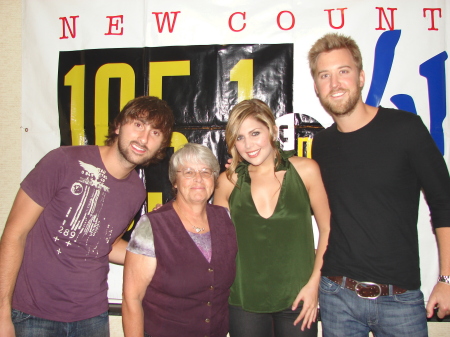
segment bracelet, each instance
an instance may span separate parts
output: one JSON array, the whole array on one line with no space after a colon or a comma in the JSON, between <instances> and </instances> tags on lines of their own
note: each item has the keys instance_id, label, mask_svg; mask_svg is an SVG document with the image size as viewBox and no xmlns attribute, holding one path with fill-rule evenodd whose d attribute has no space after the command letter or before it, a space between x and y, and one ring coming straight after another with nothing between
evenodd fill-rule
<instances>
[{"instance_id":1,"label":"bracelet","mask_svg":"<svg viewBox=\"0 0 450 337\"><path fill-rule=\"evenodd\" d=\"M450 276L448 275L439 275L438 279L438 283L439 282L445 283L450 285Z\"/></svg>"}]
</instances>

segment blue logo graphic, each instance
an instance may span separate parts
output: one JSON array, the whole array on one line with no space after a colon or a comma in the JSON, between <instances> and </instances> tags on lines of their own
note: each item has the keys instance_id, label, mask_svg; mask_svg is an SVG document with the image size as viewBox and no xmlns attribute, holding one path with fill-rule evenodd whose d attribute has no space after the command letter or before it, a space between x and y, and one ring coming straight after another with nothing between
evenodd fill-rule
<instances>
[{"instance_id":1,"label":"blue logo graphic","mask_svg":"<svg viewBox=\"0 0 450 337\"><path fill-rule=\"evenodd\" d=\"M446 114L446 93L445 70L445 62L448 57L447 51L443 51L421 64L419 68L419 74L427 79L430 117L430 133L441 153L444 154L444 136L442 124ZM395 50L400 38L401 30L385 31L379 38L375 50L375 54L373 74L372 80L366 100L366 104L377 107L380 103L388 81L392 66L395 54ZM417 112L413 98L409 95L403 94L398 94L391 97L391 102L399 109L411 112L417 114Z\"/></svg>"}]
</instances>

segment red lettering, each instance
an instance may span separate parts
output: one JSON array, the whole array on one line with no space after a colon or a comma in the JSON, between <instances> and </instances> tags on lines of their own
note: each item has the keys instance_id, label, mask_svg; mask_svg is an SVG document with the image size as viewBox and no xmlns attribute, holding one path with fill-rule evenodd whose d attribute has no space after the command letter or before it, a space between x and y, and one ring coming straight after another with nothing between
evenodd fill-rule
<instances>
[{"instance_id":1,"label":"red lettering","mask_svg":"<svg viewBox=\"0 0 450 337\"><path fill-rule=\"evenodd\" d=\"M280 11L282 12L278 13L277 20L277 24L280 29L285 30L289 30L293 28L294 28L295 24L295 18L294 14L291 13L293 12L285 11ZM283 13L287 13L291 15L291 25L288 27L287 28L281 27L281 24L280 19L282 14L285 14Z\"/></svg>"},{"instance_id":2,"label":"red lettering","mask_svg":"<svg viewBox=\"0 0 450 337\"><path fill-rule=\"evenodd\" d=\"M344 14L344 10L348 9L346 8L338 8L336 9L341 11L341 22L340 26L335 26L332 21L332 14L331 12L335 10L333 9L326 9L323 11L327 11L328 12L328 16L329 24L333 29L340 29L344 26L345 22Z\"/></svg>"},{"instance_id":3,"label":"red lettering","mask_svg":"<svg viewBox=\"0 0 450 337\"><path fill-rule=\"evenodd\" d=\"M174 15L173 16L173 21L171 24L169 13L167 12L161 13L163 12L152 12L152 14L154 14L156 18L158 28L158 32L161 33L163 32L164 26L167 19L168 30L169 28L169 33L172 33L175 25L176 19L178 14L182 12L178 11L175 11L177 12L169 12ZM163 19L161 24L160 22L159 15L164 14Z\"/></svg>"},{"instance_id":4,"label":"red lettering","mask_svg":"<svg viewBox=\"0 0 450 337\"><path fill-rule=\"evenodd\" d=\"M119 25L123 24L123 15L119 15L117 16L107 16L105 17L109 19L108 33L103 34L105 35L123 35L123 27L119 27Z\"/></svg>"},{"instance_id":5,"label":"red lettering","mask_svg":"<svg viewBox=\"0 0 450 337\"><path fill-rule=\"evenodd\" d=\"M377 7L375 8L379 10L379 27L375 29L378 30L386 30L382 25L382 16L383 16L389 28L389 30L394 30L394 11L398 9L396 8L387 8L391 13L391 20L389 21L386 15L385 11L383 7Z\"/></svg>"},{"instance_id":6,"label":"red lettering","mask_svg":"<svg viewBox=\"0 0 450 337\"><path fill-rule=\"evenodd\" d=\"M292 12L288 11L282 11L278 14L277 19L277 24L280 29L285 30L289 30L293 28L295 24L295 18ZM286 13L290 14L291 18L291 25L289 27L285 28L281 26L280 19L282 14L283 14Z\"/></svg>"},{"instance_id":7,"label":"red lettering","mask_svg":"<svg viewBox=\"0 0 450 337\"><path fill-rule=\"evenodd\" d=\"M62 37L61 35L60 39L66 39L70 38L66 35L66 26L68 30L71 37L74 38L76 37L76 18L80 17L78 16L70 16L70 17L72 20L72 27L71 27L67 18L68 17L61 17L58 19L62 20Z\"/></svg>"},{"instance_id":8,"label":"red lettering","mask_svg":"<svg viewBox=\"0 0 450 337\"><path fill-rule=\"evenodd\" d=\"M239 29L237 29L233 28L232 21L234 17L234 16L238 14L242 16L243 20L247 19L246 18L246 12L235 12L229 17L228 24L230 29L235 32L239 32L246 28L246 24L245 22L243 23L241 28Z\"/></svg>"},{"instance_id":9,"label":"red lettering","mask_svg":"<svg viewBox=\"0 0 450 337\"><path fill-rule=\"evenodd\" d=\"M431 24L431 28L428 28L428 30L437 30L439 29L435 27L435 12L438 11L440 19L441 17L442 19L442 13L441 8L423 8L423 17L426 17L426 12L429 11L430 11Z\"/></svg>"}]
</instances>

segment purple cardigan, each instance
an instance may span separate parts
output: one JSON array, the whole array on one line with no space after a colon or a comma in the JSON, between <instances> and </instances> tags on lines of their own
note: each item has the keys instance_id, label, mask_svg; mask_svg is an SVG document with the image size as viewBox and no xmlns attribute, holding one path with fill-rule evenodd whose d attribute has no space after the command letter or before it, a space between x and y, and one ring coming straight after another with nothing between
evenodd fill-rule
<instances>
[{"instance_id":1,"label":"purple cardigan","mask_svg":"<svg viewBox=\"0 0 450 337\"><path fill-rule=\"evenodd\" d=\"M210 336L225 337L228 331L228 303L229 289L235 278L235 259L237 251L237 244L235 230L230 218L225 208L219 206L207 205L207 213L211 234L212 257L211 262L207 261L187 232L184 227L170 202L154 212L147 214L152 225L157 263L156 271L143 299L145 332L153 337L194 336Z\"/></svg>"}]
</instances>

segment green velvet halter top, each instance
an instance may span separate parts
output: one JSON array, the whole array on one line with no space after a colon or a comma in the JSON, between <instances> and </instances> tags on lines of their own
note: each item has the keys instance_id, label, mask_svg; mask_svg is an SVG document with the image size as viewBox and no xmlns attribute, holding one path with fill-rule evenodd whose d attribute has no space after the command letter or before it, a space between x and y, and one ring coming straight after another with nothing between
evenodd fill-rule
<instances>
[{"instance_id":1,"label":"green velvet halter top","mask_svg":"<svg viewBox=\"0 0 450 337\"><path fill-rule=\"evenodd\" d=\"M248 170L249 163L241 162L236 169L238 176L236 185L230 196L229 203L232 220L236 228L238 244L238 252L236 260L237 275L231 290L229 304L242 307L246 311L263 313L274 312L284 310L291 306L298 293L309 279L313 269L315 254L311 218L311 211L308 193L300 177L295 168L287 158L293 156L294 151L287 152L280 150L282 158L275 171L286 170L274 214L267 219L260 216L253 201L251 193L251 179Z\"/></svg>"}]
</instances>

